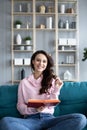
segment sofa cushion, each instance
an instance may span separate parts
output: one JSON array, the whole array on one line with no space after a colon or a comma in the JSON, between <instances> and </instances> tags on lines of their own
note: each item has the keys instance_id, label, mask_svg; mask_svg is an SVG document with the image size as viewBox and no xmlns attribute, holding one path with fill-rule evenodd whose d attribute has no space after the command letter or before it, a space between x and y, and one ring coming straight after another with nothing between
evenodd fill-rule
<instances>
[{"instance_id":1,"label":"sofa cushion","mask_svg":"<svg viewBox=\"0 0 87 130\"><path fill-rule=\"evenodd\" d=\"M0 118L4 117L5 116L9 116L20 117L19 111L18 113L16 106L17 100L17 95L18 85L3 85L1 86L0 87Z\"/></svg>"},{"instance_id":2,"label":"sofa cushion","mask_svg":"<svg viewBox=\"0 0 87 130\"><path fill-rule=\"evenodd\" d=\"M87 115L87 82L64 82L64 84L61 90L59 98L61 101L61 103L55 107L55 111L54 114L55 116L67 114L72 113L82 113L86 115Z\"/></svg>"}]
</instances>

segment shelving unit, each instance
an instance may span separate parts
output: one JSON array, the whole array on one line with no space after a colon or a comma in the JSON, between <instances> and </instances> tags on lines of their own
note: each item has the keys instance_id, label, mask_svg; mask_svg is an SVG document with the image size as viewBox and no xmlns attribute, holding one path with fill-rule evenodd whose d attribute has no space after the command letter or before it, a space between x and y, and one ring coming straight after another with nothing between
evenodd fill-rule
<instances>
[{"instance_id":1,"label":"shelving unit","mask_svg":"<svg viewBox=\"0 0 87 130\"><path fill-rule=\"evenodd\" d=\"M17 83L19 83L21 79L21 72L22 68L24 68L26 72L26 76L25 74L26 77L30 71L30 59L32 54L35 50L35 43L34 36L35 38L34 23L34 16L33 12L34 12L33 4L32 0L14 0L10 1L12 2L12 10L11 15L12 13L12 28L11 26L12 30L12 84ZM14 24L16 20L20 20L22 23L22 24L21 28L17 29L14 25ZM32 39L30 44L29 45L25 43L24 38L28 36L31 36ZM17 43L17 37L18 33L21 37L21 41L22 40L21 44ZM27 6L30 2L31 6L31 12L28 12L27 7Z\"/></svg>"},{"instance_id":2,"label":"shelving unit","mask_svg":"<svg viewBox=\"0 0 87 130\"><path fill-rule=\"evenodd\" d=\"M64 72L68 71L67 70L71 73L72 77L69 81L78 81L79 79L79 38L78 40L79 36L78 22L78 1L76 0L68 0L62 1L64 0L59 0L58 3L58 7L60 8L63 4L63 10L61 10L65 12L60 13L62 12L61 11L59 8L58 19L58 21L61 22L58 29L58 37L59 41L58 50L58 73L60 76L62 80L67 81L64 78ZM68 25L69 25L67 29L66 25L67 27L66 22L66 21L68 21ZM63 42L61 41L62 39L63 41ZM66 79L68 80L68 78ZM65 10L64 9L65 7Z\"/></svg>"},{"instance_id":3,"label":"shelving unit","mask_svg":"<svg viewBox=\"0 0 87 130\"><path fill-rule=\"evenodd\" d=\"M20 73L22 68L24 68L27 72L26 76L29 75L30 71L30 65L23 65L25 64L19 65L15 65L14 63L14 59L17 58L21 58L25 59L26 58L30 58L33 52L40 49L46 50L53 58L55 62L55 68L54 68L56 73L62 80L67 81L65 80L64 79L64 74L67 69L69 70L72 75L72 79L68 81L78 81L79 79L79 55L78 51L79 47L79 39L78 20L78 0L12 0L12 13L11 11L12 17L12 26L11 24L12 32L12 42L11 46L12 52L12 84L17 83L21 80L20 77ZM23 38L29 34L32 38L31 44L27 45L24 43ZM17 20L21 20L23 24L22 25L20 29L18 29L14 27L14 22ZM20 44L20 45L16 43L16 38L17 34L20 34L22 39L22 44ZM74 60L70 62L67 62L67 57L70 57L68 56L73 56ZM60 10L61 5L64 5L65 9L65 11L63 14ZM65 23L66 20L70 21L69 22L69 28L67 29L66 30ZM63 22L63 27L59 26L59 24L60 18ZM62 44L59 42L61 39L66 40L66 44L62 42ZM74 39L75 43L70 43L70 39ZM32 47L30 48L32 49L28 50L25 49L28 46ZM21 50L20 49L23 45L25 50ZM49 21L49 24L47 24L47 21ZM29 4L29 8L27 8L28 6ZM72 12L67 12L70 11ZM27 26L28 23L28 28Z\"/></svg>"}]
</instances>

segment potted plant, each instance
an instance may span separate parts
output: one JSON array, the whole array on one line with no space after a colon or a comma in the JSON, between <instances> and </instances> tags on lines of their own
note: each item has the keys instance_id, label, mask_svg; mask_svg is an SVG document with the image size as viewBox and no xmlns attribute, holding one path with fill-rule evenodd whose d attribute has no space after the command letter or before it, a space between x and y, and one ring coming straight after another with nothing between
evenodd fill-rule
<instances>
[{"instance_id":1,"label":"potted plant","mask_svg":"<svg viewBox=\"0 0 87 130\"><path fill-rule=\"evenodd\" d=\"M17 29L20 29L22 24L23 23L19 20L17 20L16 22L15 20L15 25Z\"/></svg>"},{"instance_id":2,"label":"potted plant","mask_svg":"<svg viewBox=\"0 0 87 130\"><path fill-rule=\"evenodd\" d=\"M84 48L83 57L82 61L83 61L87 60L87 48Z\"/></svg>"},{"instance_id":3,"label":"potted plant","mask_svg":"<svg viewBox=\"0 0 87 130\"><path fill-rule=\"evenodd\" d=\"M28 36L24 38L24 42L25 41L27 45L29 45L32 39L30 36Z\"/></svg>"}]
</instances>

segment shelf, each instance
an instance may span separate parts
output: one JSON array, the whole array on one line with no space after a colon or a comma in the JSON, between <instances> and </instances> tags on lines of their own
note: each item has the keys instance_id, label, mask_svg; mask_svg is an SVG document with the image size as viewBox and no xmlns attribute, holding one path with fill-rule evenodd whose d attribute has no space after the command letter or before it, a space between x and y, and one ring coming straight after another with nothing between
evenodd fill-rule
<instances>
[{"instance_id":1,"label":"shelf","mask_svg":"<svg viewBox=\"0 0 87 130\"><path fill-rule=\"evenodd\" d=\"M58 13L59 16L66 16L71 17L69 16L73 17L76 17L77 15L77 13Z\"/></svg>"},{"instance_id":2,"label":"shelf","mask_svg":"<svg viewBox=\"0 0 87 130\"><path fill-rule=\"evenodd\" d=\"M28 2L32 2L32 0L14 0L14 2L19 2L21 1L24 2L22 1L26 2L24 1Z\"/></svg>"},{"instance_id":3,"label":"shelf","mask_svg":"<svg viewBox=\"0 0 87 130\"><path fill-rule=\"evenodd\" d=\"M12 64L16 67L29 67L31 65L16 65Z\"/></svg>"},{"instance_id":4,"label":"shelf","mask_svg":"<svg viewBox=\"0 0 87 130\"><path fill-rule=\"evenodd\" d=\"M58 46L70 47L76 46L75 47L77 46L75 45L67 45L69 44L65 45L59 45L58 43Z\"/></svg>"},{"instance_id":5,"label":"shelf","mask_svg":"<svg viewBox=\"0 0 87 130\"><path fill-rule=\"evenodd\" d=\"M70 52L68 53L77 52L77 50L58 50L58 52L62 53L66 52L64 53Z\"/></svg>"},{"instance_id":6,"label":"shelf","mask_svg":"<svg viewBox=\"0 0 87 130\"><path fill-rule=\"evenodd\" d=\"M63 28L59 29L61 28L57 29L60 31L63 31L72 32L70 31L74 32L78 30L76 29L65 29Z\"/></svg>"},{"instance_id":7,"label":"shelf","mask_svg":"<svg viewBox=\"0 0 87 130\"><path fill-rule=\"evenodd\" d=\"M37 15L42 16L51 16L49 15L53 16L51 15L57 15L54 13L48 13L50 12L44 13L37 12L35 13L37 17Z\"/></svg>"},{"instance_id":8,"label":"shelf","mask_svg":"<svg viewBox=\"0 0 87 130\"><path fill-rule=\"evenodd\" d=\"M67 3L65 4L70 3L76 3L78 1L76 0L59 0L58 3Z\"/></svg>"},{"instance_id":9,"label":"shelf","mask_svg":"<svg viewBox=\"0 0 87 130\"><path fill-rule=\"evenodd\" d=\"M27 45L29 44L23 44L17 45L19 44L13 44L13 46L34 46L31 44Z\"/></svg>"},{"instance_id":10,"label":"shelf","mask_svg":"<svg viewBox=\"0 0 87 130\"><path fill-rule=\"evenodd\" d=\"M22 80L15 80L12 82L17 83L18 83Z\"/></svg>"},{"instance_id":11,"label":"shelf","mask_svg":"<svg viewBox=\"0 0 87 130\"><path fill-rule=\"evenodd\" d=\"M15 31L23 31L21 30L27 31L31 31L29 30L33 31L33 28L19 28L21 29L14 28Z\"/></svg>"},{"instance_id":12,"label":"shelf","mask_svg":"<svg viewBox=\"0 0 87 130\"><path fill-rule=\"evenodd\" d=\"M75 67L77 65L75 64L57 64L61 67Z\"/></svg>"},{"instance_id":13,"label":"shelf","mask_svg":"<svg viewBox=\"0 0 87 130\"><path fill-rule=\"evenodd\" d=\"M19 15L17 16L24 15L33 15L33 12L13 12L12 16L13 15Z\"/></svg>"},{"instance_id":14,"label":"shelf","mask_svg":"<svg viewBox=\"0 0 87 130\"><path fill-rule=\"evenodd\" d=\"M75 79L70 80L66 80L62 79L63 82L77 82L77 80Z\"/></svg>"},{"instance_id":15,"label":"shelf","mask_svg":"<svg viewBox=\"0 0 87 130\"><path fill-rule=\"evenodd\" d=\"M50 3L48 2L52 3L56 0L36 0L36 2L47 2Z\"/></svg>"},{"instance_id":16,"label":"shelf","mask_svg":"<svg viewBox=\"0 0 87 130\"><path fill-rule=\"evenodd\" d=\"M37 31L55 31L55 28L50 29L46 28L42 29L40 28L36 28Z\"/></svg>"},{"instance_id":17,"label":"shelf","mask_svg":"<svg viewBox=\"0 0 87 130\"><path fill-rule=\"evenodd\" d=\"M22 52L26 53L29 52L33 52L33 50L14 50L14 52L20 52L18 53Z\"/></svg>"}]
</instances>

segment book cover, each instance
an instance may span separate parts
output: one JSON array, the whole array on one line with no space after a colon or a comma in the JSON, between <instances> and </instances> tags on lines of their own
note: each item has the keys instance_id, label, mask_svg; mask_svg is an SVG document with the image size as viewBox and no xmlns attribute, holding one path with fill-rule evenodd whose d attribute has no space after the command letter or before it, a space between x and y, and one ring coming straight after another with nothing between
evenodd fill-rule
<instances>
[{"instance_id":1,"label":"book cover","mask_svg":"<svg viewBox=\"0 0 87 130\"><path fill-rule=\"evenodd\" d=\"M39 99L29 99L28 101L28 105L27 103L28 107L32 107L37 108L43 106L54 106L58 104L59 102L60 104L60 100L53 99L45 100L41 99L43 100Z\"/></svg>"}]
</instances>

